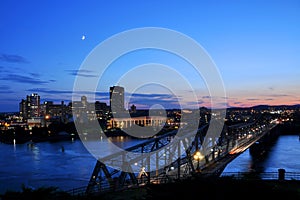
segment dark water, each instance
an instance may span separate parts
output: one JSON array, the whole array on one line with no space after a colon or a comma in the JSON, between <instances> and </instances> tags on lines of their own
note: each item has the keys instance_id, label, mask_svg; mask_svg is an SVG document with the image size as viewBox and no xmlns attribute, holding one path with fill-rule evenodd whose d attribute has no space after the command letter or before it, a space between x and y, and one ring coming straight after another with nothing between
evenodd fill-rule
<instances>
[{"instance_id":1,"label":"dark water","mask_svg":"<svg viewBox=\"0 0 300 200\"><path fill-rule=\"evenodd\" d=\"M90 155L83 147L82 143L78 141L71 142L67 141L62 142L50 143L49 142L37 143L33 145L21 144L15 145L0 144L1 155L0 172L0 193L8 189L15 190L20 190L22 183L27 187L35 188L41 186L57 186L66 189L72 186L78 187L83 185L87 182L96 159Z\"/></svg>"},{"instance_id":2,"label":"dark water","mask_svg":"<svg viewBox=\"0 0 300 200\"><path fill-rule=\"evenodd\" d=\"M2 194L8 190L21 190L23 183L26 187L35 188L46 186L53 186L58 187L63 190L67 190L79 187L86 186L96 163L96 159L85 147L81 140L69 140L71 141L51 142L16 144L16 145L0 143L0 150L1 154L0 159L0 194ZM114 137L113 142L125 147L136 144L139 141L129 140L128 138L120 137ZM100 146L104 155L109 153L109 149L105 147L108 142L104 140L102 141L89 142L91 147L96 148Z\"/></svg>"},{"instance_id":3,"label":"dark water","mask_svg":"<svg viewBox=\"0 0 300 200\"><path fill-rule=\"evenodd\" d=\"M258 157L252 157L250 154L249 149L247 150L234 160L230 163L227 166L223 172L248 172L252 171L263 172L278 172L278 168L284 168L288 172L300 172L300 141L298 135L281 135L267 150L264 156Z\"/></svg>"},{"instance_id":4,"label":"dark water","mask_svg":"<svg viewBox=\"0 0 300 200\"><path fill-rule=\"evenodd\" d=\"M96 162L96 158L88 151L80 140L75 140L71 141L49 142L30 144L23 144L11 145L0 143L0 192L1 194L8 190L20 190L23 183L27 187L37 188L44 186L55 186L61 189L66 190L78 187L86 186L90 178ZM278 168L284 168L288 171L295 172L300 172L300 142L297 135L285 135L280 137L263 158L257 159L253 159L247 150L226 167L225 172L247 172L254 169L267 172L277 172ZM142 141L137 141L122 137L116 137L113 141L127 147ZM108 141L98 141L91 144L96 148L101 144L103 150ZM104 150L103 154L109 154Z\"/></svg>"}]
</instances>

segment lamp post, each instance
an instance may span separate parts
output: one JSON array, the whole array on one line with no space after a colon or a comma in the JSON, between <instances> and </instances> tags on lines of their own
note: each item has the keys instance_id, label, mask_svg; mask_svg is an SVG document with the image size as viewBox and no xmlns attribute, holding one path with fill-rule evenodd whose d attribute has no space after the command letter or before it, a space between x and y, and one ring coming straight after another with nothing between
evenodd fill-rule
<instances>
[{"instance_id":1,"label":"lamp post","mask_svg":"<svg viewBox=\"0 0 300 200\"><path fill-rule=\"evenodd\" d=\"M196 171L199 172L200 172L200 160L204 158L204 157L201 153L200 151L196 151L196 152L193 157L194 157L195 160L197 160L197 166Z\"/></svg>"}]
</instances>

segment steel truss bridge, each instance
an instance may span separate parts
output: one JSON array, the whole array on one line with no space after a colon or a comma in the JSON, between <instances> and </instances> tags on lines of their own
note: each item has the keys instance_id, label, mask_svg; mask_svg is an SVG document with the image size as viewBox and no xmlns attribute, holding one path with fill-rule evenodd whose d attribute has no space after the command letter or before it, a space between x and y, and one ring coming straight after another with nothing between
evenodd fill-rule
<instances>
[{"instance_id":1,"label":"steel truss bridge","mask_svg":"<svg viewBox=\"0 0 300 200\"><path fill-rule=\"evenodd\" d=\"M177 129L156 137L147 140L139 144L97 160L88 185L85 189L85 193L89 194L120 190L132 187L137 187L149 183L158 184L162 182L168 182L193 176L195 174L215 176L220 176L226 165L256 142L270 134L270 130L277 125L276 120L273 120L269 117L261 116L250 122L238 124L230 126L222 126L221 134L216 134L208 135L209 124L204 124L199 127L194 132L185 127L183 133L178 136Z\"/></svg>"}]
</instances>

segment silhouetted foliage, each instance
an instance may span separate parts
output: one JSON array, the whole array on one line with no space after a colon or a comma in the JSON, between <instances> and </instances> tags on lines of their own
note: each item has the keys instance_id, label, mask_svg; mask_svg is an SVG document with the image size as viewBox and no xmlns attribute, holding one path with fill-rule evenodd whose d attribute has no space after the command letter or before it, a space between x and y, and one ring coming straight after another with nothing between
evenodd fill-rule
<instances>
[{"instance_id":1,"label":"silhouetted foliage","mask_svg":"<svg viewBox=\"0 0 300 200\"><path fill-rule=\"evenodd\" d=\"M22 191L8 191L1 196L1 199L4 200L30 200L28 199L37 200L62 200L75 199L71 195L63 191L58 190L58 188L56 187L41 187L37 189L34 189L26 187L23 184L22 188Z\"/></svg>"}]
</instances>

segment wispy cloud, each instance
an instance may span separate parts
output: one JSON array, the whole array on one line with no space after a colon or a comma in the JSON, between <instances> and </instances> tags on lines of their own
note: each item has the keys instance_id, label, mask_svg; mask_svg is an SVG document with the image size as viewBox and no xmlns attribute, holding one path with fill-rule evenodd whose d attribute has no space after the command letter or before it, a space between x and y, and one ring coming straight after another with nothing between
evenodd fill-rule
<instances>
[{"instance_id":1,"label":"wispy cloud","mask_svg":"<svg viewBox=\"0 0 300 200\"><path fill-rule=\"evenodd\" d=\"M33 72L29 73L31 76L40 77L40 74L36 73L31 73Z\"/></svg>"},{"instance_id":2,"label":"wispy cloud","mask_svg":"<svg viewBox=\"0 0 300 200\"><path fill-rule=\"evenodd\" d=\"M257 101L261 99L255 98L249 98L245 100L252 101Z\"/></svg>"},{"instance_id":3,"label":"wispy cloud","mask_svg":"<svg viewBox=\"0 0 300 200\"><path fill-rule=\"evenodd\" d=\"M3 94L8 94L15 93L13 92L15 91L11 90L11 87L7 85L0 85L0 93Z\"/></svg>"},{"instance_id":4,"label":"wispy cloud","mask_svg":"<svg viewBox=\"0 0 300 200\"><path fill-rule=\"evenodd\" d=\"M71 94L73 93L72 90L53 90L45 88L32 88L25 91L34 92L40 93L51 94Z\"/></svg>"},{"instance_id":5,"label":"wispy cloud","mask_svg":"<svg viewBox=\"0 0 300 200\"><path fill-rule=\"evenodd\" d=\"M217 102L215 106L215 108L226 108L230 107L229 103L225 102Z\"/></svg>"},{"instance_id":6,"label":"wispy cloud","mask_svg":"<svg viewBox=\"0 0 300 200\"><path fill-rule=\"evenodd\" d=\"M284 94L269 94L271 95L266 95L264 96L273 97L287 97L292 95Z\"/></svg>"},{"instance_id":7,"label":"wispy cloud","mask_svg":"<svg viewBox=\"0 0 300 200\"><path fill-rule=\"evenodd\" d=\"M49 83L49 81L45 81L40 79L40 78L32 76L28 76L15 74L8 74L0 78L0 80L5 80L15 82L21 83L38 84L45 84Z\"/></svg>"},{"instance_id":8,"label":"wispy cloud","mask_svg":"<svg viewBox=\"0 0 300 200\"><path fill-rule=\"evenodd\" d=\"M1 73L0 74L0 82L1 80L18 83L35 84L45 84L53 82L55 82L57 81L53 79L51 80L45 80L43 79L41 74L40 73L32 72L28 72L24 69L23 69L16 67L4 66L0 66Z\"/></svg>"},{"instance_id":9,"label":"wispy cloud","mask_svg":"<svg viewBox=\"0 0 300 200\"><path fill-rule=\"evenodd\" d=\"M68 72L69 75L75 76L90 77L97 77L97 76L94 71L81 69L82 70L66 70L64 71Z\"/></svg>"},{"instance_id":10,"label":"wispy cloud","mask_svg":"<svg viewBox=\"0 0 300 200\"><path fill-rule=\"evenodd\" d=\"M163 104L178 103L178 100L173 98L167 99L159 99L154 97L154 98L150 99L152 98L135 98L130 100L130 103L133 104L137 103L142 104L150 105L157 104Z\"/></svg>"},{"instance_id":11,"label":"wispy cloud","mask_svg":"<svg viewBox=\"0 0 300 200\"><path fill-rule=\"evenodd\" d=\"M219 99L223 99L227 100L232 99L236 99L234 98L233 98L225 96L219 97L221 96L211 96L208 95L200 97L203 99L216 99L214 100Z\"/></svg>"},{"instance_id":12,"label":"wispy cloud","mask_svg":"<svg viewBox=\"0 0 300 200\"><path fill-rule=\"evenodd\" d=\"M29 61L25 58L23 56L11 54L2 54L4 53L0 54L0 61L8 62L13 63L29 63Z\"/></svg>"},{"instance_id":13,"label":"wispy cloud","mask_svg":"<svg viewBox=\"0 0 300 200\"><path fill-rule=\"evenodd\" d=\"M180 101L175 95L169 94L148 94L138 93L134 93L132 94L126 94L131 97L130 98L128 103L129 103L130 106L132 104L139 105L139 107L148 108L153 105L156 104L157 104L161 105L166 108L178 107L179 105L179 101Z\"/></svg>"},{"instance_id":14,"label":"wispy cloud","mask_svg":"<svg viewBox=\"0 0 300 200\"><path fill-rule=\"evenodd\" d=\"M206 102L203 102L205 101L200 100L197 102L186 102L185 104L188 106L198 106Z\"/></svg>"},{"instance_id":15,"label":"wispy cloud","mask_svg":"<svg viewBox=\"0 0 300 200\"><path fill-rule=\"evenodd\" d=\"M7 90L11 88L10 86L6 85L0 85L0 90Z\"/></svg>"},{"instance_id":16,"label":"wispy cloud","mask_svg":"<svg viewBox=\"0 0 300 200\"><path fill-rule=\"evenodd\" d=\"M11 94L15 92L11 90L0 90L0 94Z\"/></svg>"},{"instance_id":17,"label":"wispy cloud","mask_svg":"<svg viewBox=\"0 0 300 200\"><path fill-rule=\"evenodd\" d=\"M157 99L174 98L174 95L168 94L149 94L137 93L129 94L131 93L126 93L126 95L131 96L133 98L144 98Z\"/></svg>"}]
</instances>

